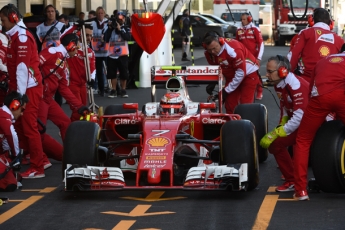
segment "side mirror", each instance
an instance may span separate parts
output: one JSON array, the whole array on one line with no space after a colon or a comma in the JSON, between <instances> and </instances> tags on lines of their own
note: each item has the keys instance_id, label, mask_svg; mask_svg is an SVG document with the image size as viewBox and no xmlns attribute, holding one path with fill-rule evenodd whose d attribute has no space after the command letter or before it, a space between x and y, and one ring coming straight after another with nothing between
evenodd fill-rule
<instances>
[{"instance_id":1,"label":"side mirror","mask_svg":"<svg viewBox=\"0 0 345 230\"><path fill-rule=\"evenodd\" d=\"M138 103L124 103L123 106L124 109L133 109L138 110Z\"/></svg>"}]
</instances>

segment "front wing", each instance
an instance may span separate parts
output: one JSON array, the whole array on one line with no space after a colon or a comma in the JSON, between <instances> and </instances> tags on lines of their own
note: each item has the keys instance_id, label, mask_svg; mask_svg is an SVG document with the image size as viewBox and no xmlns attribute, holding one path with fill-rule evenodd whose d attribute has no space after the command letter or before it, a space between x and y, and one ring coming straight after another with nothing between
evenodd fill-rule
<instances>
[{"instance_id":1,"label":"front wing","mask_svg":"<svg viewBox=\"0 0 345 230\"><path fill-rule=\"evenodd\" d=\"M239 164L216 166L210 166L194 167L190 168L186 176L183 186L161 186L157 185L137 186L126 186L125 178L120 168L114 167L104 167L88 166L82 167L68 164L64 173L65 177L64 181L65 185L65 191L86 191L109 190L136 189L177 189L200 190L224 190L230 188L236 191L243 190L247 190L248 174L248 163L243 163Z\"/></svg>"}]
</instances>

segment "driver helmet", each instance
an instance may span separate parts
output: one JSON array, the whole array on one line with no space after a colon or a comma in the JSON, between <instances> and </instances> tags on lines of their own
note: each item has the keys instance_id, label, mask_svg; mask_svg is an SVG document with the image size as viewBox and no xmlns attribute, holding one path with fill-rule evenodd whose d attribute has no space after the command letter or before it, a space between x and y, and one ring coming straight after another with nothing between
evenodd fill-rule
<instances>
[{"instance_id":1,"label":"driver helmet","mask_svg":"<svg viewBox=\"0 0 345 230\"><path fill-rule=\"evenodd\" d=\"M164 114L183 114L184 110L184 102L179 92L167 92L162 98L160 104L161 113Z\"/></svg>"}]
</instances>

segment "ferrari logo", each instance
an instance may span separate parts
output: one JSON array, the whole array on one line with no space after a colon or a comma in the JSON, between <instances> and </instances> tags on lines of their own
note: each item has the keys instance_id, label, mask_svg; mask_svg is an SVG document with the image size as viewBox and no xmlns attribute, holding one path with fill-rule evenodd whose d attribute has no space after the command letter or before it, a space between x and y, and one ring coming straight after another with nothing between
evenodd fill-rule
<instances>
[{"instance_id":1,"label":"ferrari logo","mask_svg":"<svg viewBox=\"0 0 345 230\"><path fill-rule=\"evenodd\" d=\"M152 147L164 147L169 144L170 144L170 140L168 138L162 137L154 137L147 140L147 144L151 145L149 146Z\"/></svg>"},{"instance_id":2,"label":"ferrari logo","mask_svg":"<svg viewBox=\"0 0 345 230\"><path fill-rule=\"evenodd\" d=\"M330 49L326 46L322 46L319 48L319 52L321 57L325 57L329 55L330 53Z\"/></svg>"},{"instance_id":3,"label":"ferrari logo","mask_svg":"<svg viewBox=\"0 0 345 230\"><path fill-rule=\"evenodd\" d=\"M63 63L60 62L64 62L62 60L58 58L56 61L55 65L61 67L59 68L63 68Z\"/></svg>"},{"instance_id":4,"label":"ferrari logo","mask_svg":"<svg viewBox=\"0 0 345 230\"><path fill-rule=\"evenodd\" d=\"M316 30L316 33L320 36L322 33L322 31L318 30Z\"/></svg>"},{"instance_id":5,"label":"ferrari logo","mask_svg":"<svg viewBox=\"0 0 345 230\"><path fill-rule=\"evenodd\" d=\"M192 120L190 124L190 132L191 136L194 136L194 120Z\"/></svg>"},{"instance_id":6,"label":"ferrari logo","mask_svg":"<svg viewBox=\"0 0 345 230\"><path fill-rule=\"evenodd\" d=\"M329 61L332 63L339 63L343 61L344 61L344 59L340 57L333 57L335 58L331 58Z\"/></svg>"}]
</instances>

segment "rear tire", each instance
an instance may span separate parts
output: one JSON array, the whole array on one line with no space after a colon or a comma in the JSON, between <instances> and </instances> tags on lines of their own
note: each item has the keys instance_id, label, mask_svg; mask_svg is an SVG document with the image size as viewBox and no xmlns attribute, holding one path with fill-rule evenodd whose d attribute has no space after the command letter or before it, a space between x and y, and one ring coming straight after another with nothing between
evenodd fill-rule
<instances>
[{"instance_id":1,"label":"rear tire","mask_svg":"<svg viewBox=\"0 0 345 230\"><path fill-rule=\"evenodd\" d=\"M63 176L68 163L69 164L75 164L82 165L97 166L97 148L99 140L100 128L98 124L93 122L83 121L75 121L70 124L66 132L66 135L64 141L64 148L62 165L63 169Z\"/></svg>"},{"instance_id":2,"label":"rear tire","mask_svg":"<svg viewBox=\"0 0 345 230\"><path fill-rule=\"evenodd\" d=\"M336 120L332 121L326 122L321 126L317 132L310 149L310 156L312 168L316 181L322 191L326 192L335 193L345 193L345 178L344 180L345 172L344 166L345 164L345 125L340 121Z\"/></svg>"},{"instance_id":3,"label":"rear tire","mask_svg":"<svg viewBox=\"0 0 345 230\"><path fill-rule=\"evenodd\" d=\"M259 167L258 160L257 149L255 145L255 129L253 125L250 121L246 120L236 120L232 121L229 121L224 124L221 129L221 139L220 143L221 153L221 162L225 164L248 163L248 190L252 190L256 188L259 182Z\"/></svg>"},{"instance_id":4,"label":"rear tire","mask_svg":"<svg viewBox=\"0 0 345 230\"><path fill-rule=\"evenodd\" d=\"M261 104L241 104L236 107L234 111L235 114L239 114L243 120L244 119L251 121L254 124L256 132L256 143L258 150L258 154L260 164L261 163L265 161L268 157L268 150L264 148L262 148L259 144L261 139L267 134L268 128L268 119L267 110L265 106Z\"/></svg>"}]
</instances>

